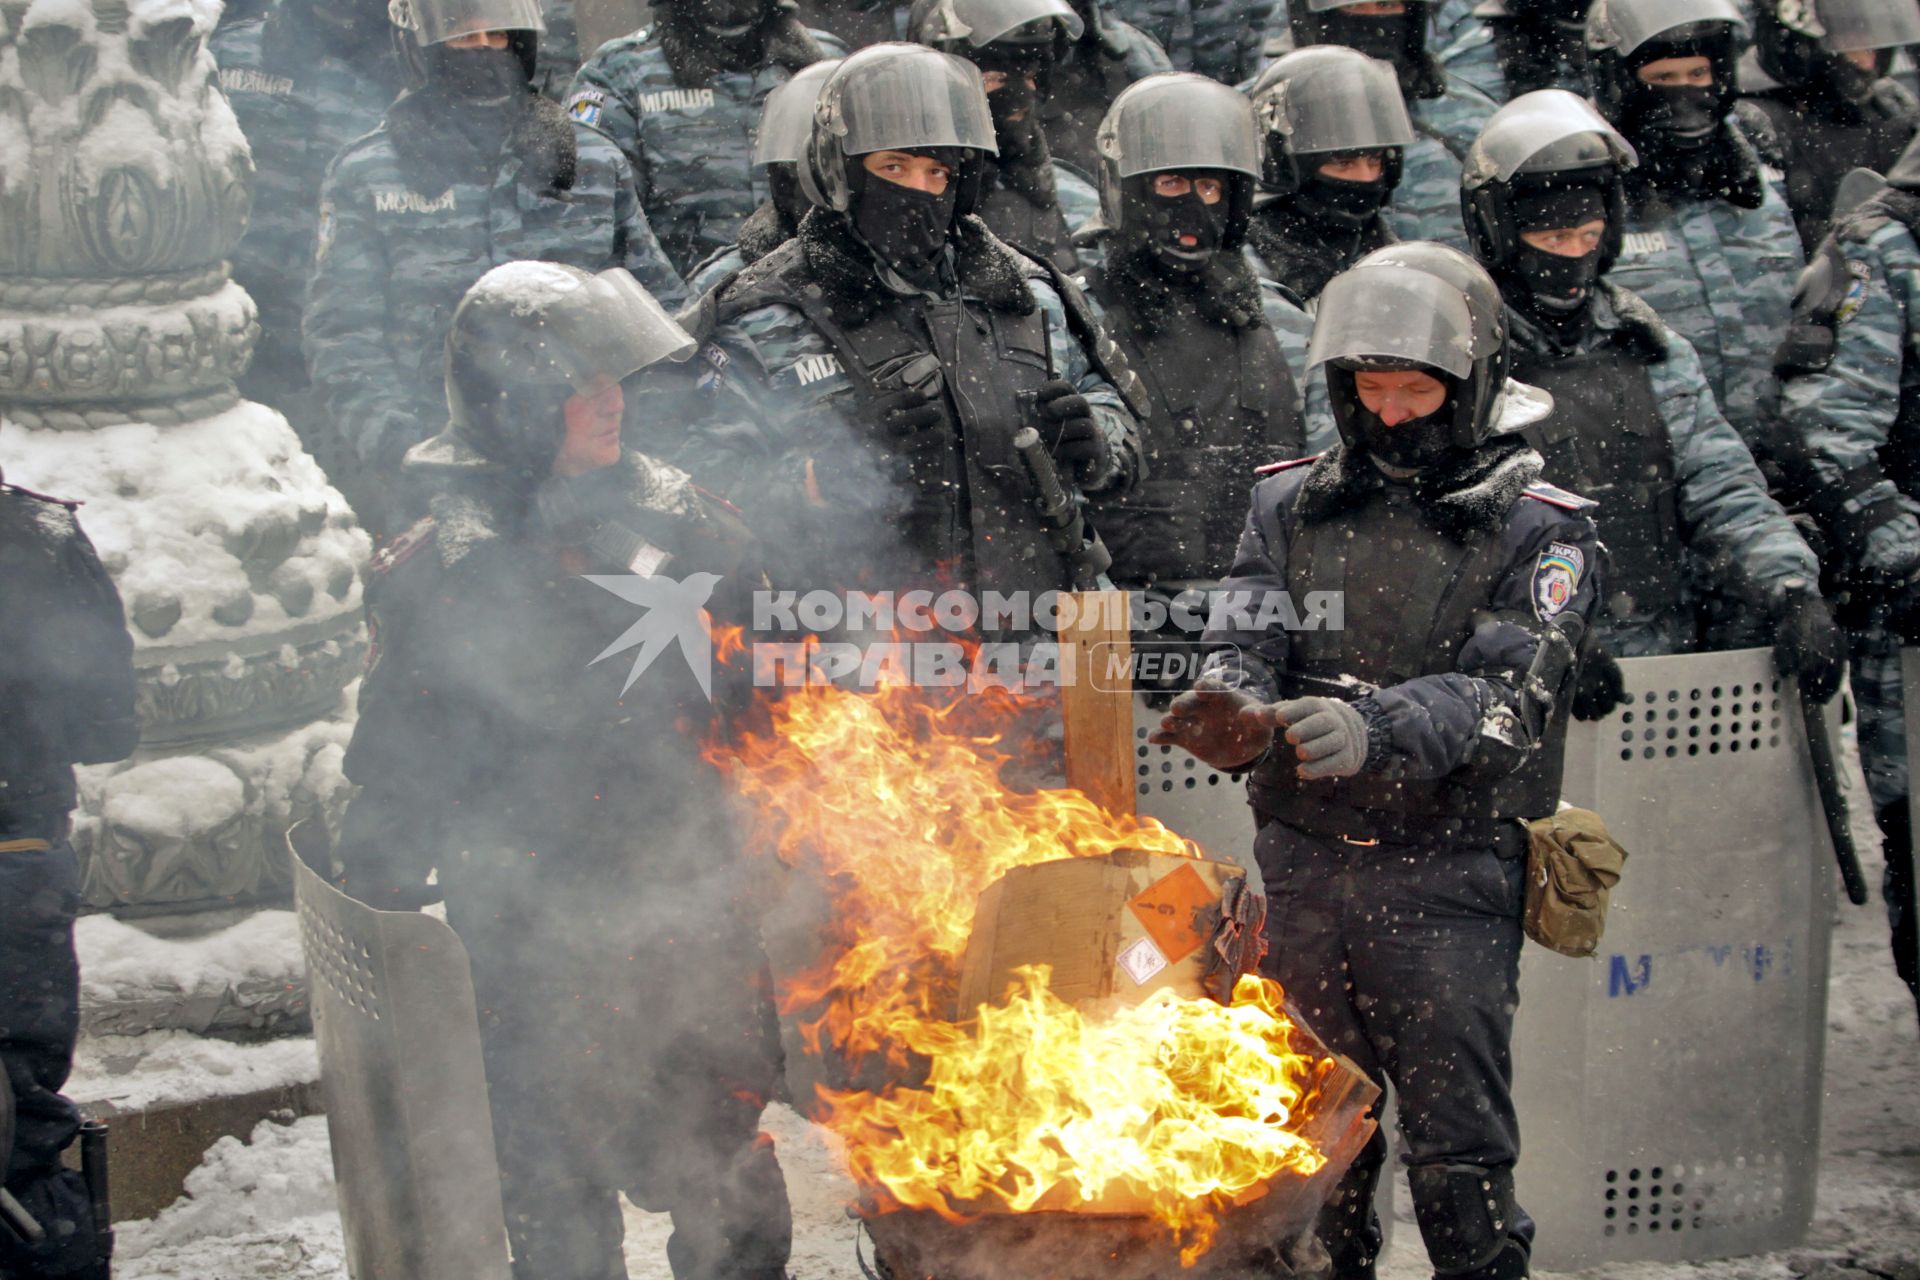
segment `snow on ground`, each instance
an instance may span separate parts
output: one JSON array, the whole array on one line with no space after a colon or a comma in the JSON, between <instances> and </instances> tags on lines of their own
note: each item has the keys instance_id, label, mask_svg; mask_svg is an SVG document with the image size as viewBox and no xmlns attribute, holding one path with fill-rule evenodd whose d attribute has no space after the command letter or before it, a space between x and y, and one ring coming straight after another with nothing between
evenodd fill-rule
<instances>
[{"instance_id":1,"label":"snow on ground","mask_svg":"<svg viewBox=\"0 0 1920 1280\"><path fill-rule=\"evenodd\" d=\"M245 1044L204 1037L180 1030L156 1030L133 1036L82 1037L77 1048L73 1075L65 1092L82 1105L109 1103L123 1111L237 1095L312 1082L320 1078L316 1044L311 1037L288 1038Z\"/></svg>"},{"instance_id":2,"label":"snow on ground","mask_svg":"<svg viewBox=\"0 0 1920 1280\"><path fill-rule=\"evenodd\" d=\"M76 923L76 950L80 958L83 998L88 1003L134 999L159 993L215 994L249 981L305 981L297 913L285 910L263 910L248 915L226 928L193 938L167 938L103 914L85 916ZM158 764L208 762L187 758ZM239 780L221 770L238 788Z\"/></svg>"},{"instance_id":3,"label":"snow on ground","mask_svg":"<svg viewBox=\"0 0 1920 1280\"><path fill-rule=\"evenodd\" d=\"M1891 971L1885 919L1876 894L1872 906L1839 908L1833 940L1819 1195L1814 1223L1801 1247L1773 1254L1695 1264L1611 1265L1582 1273L1590 1280L1877 1280L1920 1280L1920 1026L1911 996ZM215 1146L188 1182L188 1194L150 1223L123 1223L115 1271L120 1280L346 1280L324 1119L315 1117L284 1126L263 1122L247 1145L229 1137ZM830 1136L777 1104L765 1116L786 1172L797 1225L791 1271L796 1280L857 1280L853 1225L843 1209L853 1189L834 1157ZM626 1253L632 1280L670 1280L663 1250L670 1228L666 1218L628 1208ZM1380 1270L1383 1280L1422 1280L1430 1274L1401 1178L1391 1247ZM1859 850L1870 885L1880 883L1879 844L1855 766L1850 790ZM176 1054L174 1078L193 1075L189 1047L161 1033L141 1038L157 1064ZM233 1058L274 1045L239 1046L218 1044L219 1070L238 1070ZM297 1055L312 1070L312 1042L278 1042Z\"/></svg>"}]
</instances>

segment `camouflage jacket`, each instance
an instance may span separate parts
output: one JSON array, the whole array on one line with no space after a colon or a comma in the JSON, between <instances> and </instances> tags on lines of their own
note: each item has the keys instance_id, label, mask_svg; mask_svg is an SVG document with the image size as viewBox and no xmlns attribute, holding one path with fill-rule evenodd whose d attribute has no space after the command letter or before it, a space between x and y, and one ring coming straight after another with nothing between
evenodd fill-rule
<instances>
[{"instance_id":1,"label":"camouflage jacket","mask_svg":"<svg viewBox=\"0 0 1920 1280\"><path fill-rule=\"evenodd\" d=\"M254 157L253 203L247 233L232 255L232 276L256 300L265 349L298 355L300 320L313 255L321 189L328 165L343 147L375 127L402 87L402 73L390 42L384 39L346 57L328 48L304 0L282 1L261 16L219 28L208 44L219 67L219 80Z\"/></svg>"},{"instance_id":2,"label":"camouflage jacket","mask_svg":"<svg viewBox=\"0 0 1920 1280\"><path fill-rule=\"evenodd\" d=\"M1707 380L1729 421L1758 456L1764 454L1779 390L1772 369L1773 356L1788 328L1794 282L1804 260L1799 237L1776 173L1763 168L1743 135L1729 123L1730 148L1726 153L1735 198L1670 198L1660 191L1630 186L1629 214L1622 247L1609 278L1643 298L1661 319L1696 349Z\"/></svg>"},{"instance_id":3,"label":"camouflage jacket","mask_svg":"<svg viewBox=\"0 0 1920 1280\"><path fill-rule=\"evenodd\" d=\"M676 29L662 23L604 44L580 69L567 103L572 118L601 129L617 142L632 166L640 200L668 257L682 272L733 243L742 222L769 195L763 173L753 167L751 157L765 98L802 66L846 52L835 38L824 32L809 32L788 18L769 39L764 62L750 70L715 69L681 47Z\"/></svg>"},{"instance_id":4,"label":"camouflage jacket","mask_svg":"<svg viewBox=\"0 0 1920 1280\"><path fill-rule=\"evenodd\" d=\"M1462 161L1497 106L1490 98L1457 77L1441 71L1435 66L1436 85L1441 91L1432 97L1409 96L1408 105L1417 136L1405 150L1402 175L1389 209L1389 222L1402 240L1436 240L1464 250L1468 249L1460 201Z\"/></svg>"},{"instance_id":5,"label":"camouflage jacket","mask_svg":"<svg viewBox=\"0 0 1920 1280\"><path fill-rule=\"evenodd\" d=\"M1272 26L1276 8L1275 0L1249 0L1241 5L1224 0L1113 0L1111 10L1121 19L1146 33L1168 53L1175 69L1197 72L1228 84L1236 84L1257 74L1268 30Z\"/></svg>"},{"instance_id":6,"label":"camouflage jacket","mask_svg":"<svg viewBox=\"0 0 1920 1280\"><path fill-rule=\"evenodd\" d=\"M434 115L434 101L420 94L408 94L391 107L381 127L348 147L332 164L323 190L320 233L303 334L309 366L326 399L335 429L364 461L395 467L404 449L445 425L444 342L454 309L472 283L494 265L517 259L555 260L592 271L624 266L662 300L677 301L685 288L651 233L618 148L592 128L567 121L557 105L539 97L496 157L463 165L458 136Z\"/></svg>"}]
</instances>

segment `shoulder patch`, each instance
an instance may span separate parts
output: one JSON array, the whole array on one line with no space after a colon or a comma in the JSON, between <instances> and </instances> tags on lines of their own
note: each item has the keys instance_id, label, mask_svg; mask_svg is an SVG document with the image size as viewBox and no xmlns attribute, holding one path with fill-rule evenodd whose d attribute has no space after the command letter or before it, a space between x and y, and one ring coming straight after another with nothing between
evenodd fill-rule
<instances>
[{"instance_id":1,"label":"shoulder patch","mask_svg":"<svg viewBox=\"0 0 1920 1280\"><path fill-rule=\"evenodd\" d=\"M598 126L601 120L605 96L602 90L590 88L583 88L575 92L569 101L567 113L573 120L592 126Z\"/></svg>"},{"instance_id":2,"label":"shoulder patch","mask_svg":"<svg viewBox=\"0 0 1920 1280\"><path fill-rule=\"evenodd\" d=\"M1275 474L1315 462L1322 455L1316 454L1298 458L1279 461L1260 466L1255 469L1255 474L1263 476Z\"/></svg>"},{"instance_id":3,"label":"shoulder patch","mask_svg":"<svg viewBox=\"0 0 1920 1280\"><path fill-rule=\"evenodd\" d=\"M1863 260L1847 259L1845 264L1848 277L1844 294L1834 311L1834 324L1845 324L1857 313L1864 302L1867 289L1872 274L1871 269Z\"/></svg>"},{"instance_id":4,"label":"shoulder patch","mask_svg":"<svg viewBox=\"0 0 1920 1280\"><path fill-rule=\"evenodd\" d=\"M1554 541L1539 557L1534 576L1532 595L1537 617L1542 621L1549 621L1567 608L1576 594L1586 566L1585 554L1578 546Z\"/></svg>"},{"instance_id":5,"label":"shoulder patch","mask_svg":"<svg viewBox=\"0 0 1920 1280\"><path fill-rule=\"evenodd\" d=\"M1528 486L1524 492L1524 496L1561 509L1579 512L1593 511L1599 504L1593 500L1573 493L1541 480Z\"/></svg>"},{"instance_id":6,"label":"shoulder patch","mask_svg":"<svg viewBox=\"0 0 1920 1280\"><path fill-rule=\"evenodd\" d=\"M418 554L422 549L434 545L437 539L437 524L433 517L426 517L416 522L396 538L374 554L369 565L369 572L377 577L390 574Z\"/></svg>"}]
</instances>

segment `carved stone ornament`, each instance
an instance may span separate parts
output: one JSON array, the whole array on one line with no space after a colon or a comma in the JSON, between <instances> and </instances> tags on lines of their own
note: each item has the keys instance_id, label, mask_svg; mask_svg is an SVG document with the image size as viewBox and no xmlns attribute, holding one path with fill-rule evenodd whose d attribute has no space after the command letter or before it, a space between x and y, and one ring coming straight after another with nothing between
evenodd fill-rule
<instances>
[{"instance_id":1,"label":"carved stone ornament","mask_svg":"<svg viewBox=\"0 0 1920 1280\"><path fill-rule=\"evenodd\" d=\"M232 380L246 368L258 330L253 301L229 279L225 260L246 229L253 169L246 142L219 87L205 41L220 10L214 0L0 0L0 464L11 481L86 503L79 515L123 594L136 647L142 744L131 762L85 770L75 832L90 906L153 910L256 900L285 892L283 830L298 817L336 818L347 793L337 765L346 732L341 692L358 673L363 649L358 572L370 549L367 538L279 413L239 399Z\"/></svg>"}]
</instances>

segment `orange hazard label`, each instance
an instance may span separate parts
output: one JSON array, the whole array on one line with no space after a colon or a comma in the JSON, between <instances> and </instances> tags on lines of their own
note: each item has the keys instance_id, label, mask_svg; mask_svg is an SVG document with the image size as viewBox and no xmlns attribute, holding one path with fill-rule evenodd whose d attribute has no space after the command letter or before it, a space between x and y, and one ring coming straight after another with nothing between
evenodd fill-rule
<instances>
[{"instance_id":1,"label":"orange hazard label","mask_svg":"<svg viewBox=\"0 0 1920 1280\"><path fill-rule=\"evenodd\" d=\"M1183 866L1154 883L1128 903L1169 963L1177 963L1208 942L1210 922L1202 911L1218 904L1218 895L1193 866Z\"/></svg>"}]
</instances>

